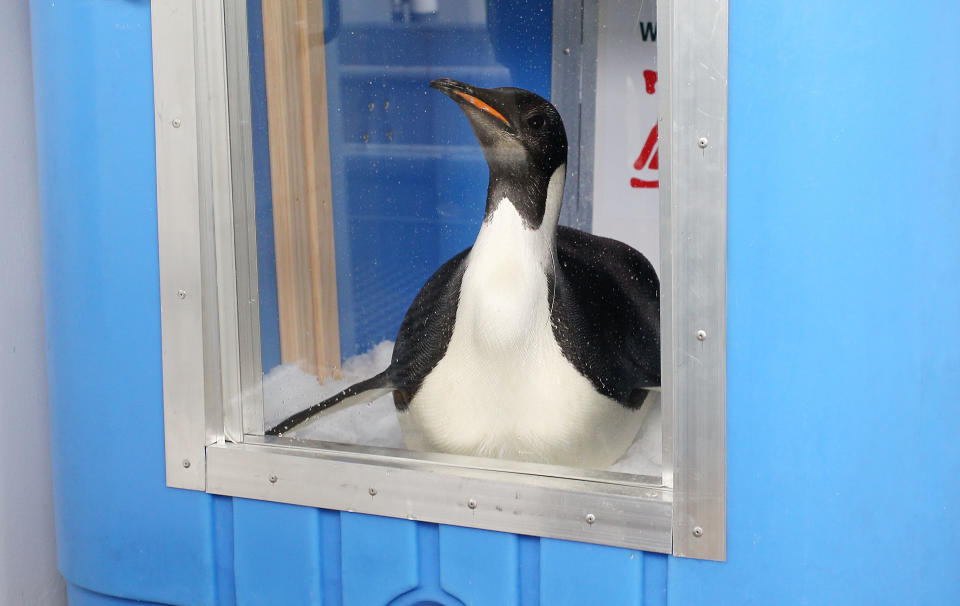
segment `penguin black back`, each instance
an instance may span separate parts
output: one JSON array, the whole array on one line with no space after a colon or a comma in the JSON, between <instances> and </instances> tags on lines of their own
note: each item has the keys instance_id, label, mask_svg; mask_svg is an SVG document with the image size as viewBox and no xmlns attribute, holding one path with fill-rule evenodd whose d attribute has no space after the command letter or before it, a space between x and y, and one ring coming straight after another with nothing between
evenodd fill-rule
<instances>
[{"instance_id":1,"label":"penguin black back","mask_svg":"<svg viewBox=\"0 0 960 606\"><path fill-rule=\"evenodd\" d=\"M559 226L557 235L558 269L551 282L554 289L551 316L555 336L566 358L593 384L597 391L631 408L639 408L647 391L661 385L659 280L650 262L636 250L618 241Z\"/></svg>"}]
</instances>

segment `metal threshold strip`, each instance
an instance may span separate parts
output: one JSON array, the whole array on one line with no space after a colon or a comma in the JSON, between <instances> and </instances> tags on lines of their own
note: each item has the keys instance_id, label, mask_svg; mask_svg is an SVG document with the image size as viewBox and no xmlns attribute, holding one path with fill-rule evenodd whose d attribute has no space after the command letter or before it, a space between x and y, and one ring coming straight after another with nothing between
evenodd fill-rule
<instances>
[{"instance_id":1,"label":"metal threshold strip","mask_svg":"<svg viewBox=\"0 0 960 606\"><path fill-rule=\"evenodd\" d=\"M672 491L655 483L637 483L635 475L574 470L577 477L557 477L557 467L495 461L497 469L461 464L473 458L432 455L397 457L394 449L344 447L329 450L330 444L284 439L249 438L245 444L218 444L207 447L207 490L211 493L370 514L634 548L667 553L671 551ZM612 481L618 476L635 479L631 482Z\"/></svg>"}]
</instances>

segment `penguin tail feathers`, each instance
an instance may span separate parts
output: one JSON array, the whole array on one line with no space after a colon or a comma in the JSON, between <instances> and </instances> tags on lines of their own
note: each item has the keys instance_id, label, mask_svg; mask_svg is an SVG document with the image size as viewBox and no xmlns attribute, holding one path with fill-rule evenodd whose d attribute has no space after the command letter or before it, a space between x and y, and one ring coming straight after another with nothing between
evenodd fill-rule
<instances>
[{"instance_id":1,"label":"penguin tail feathers","mask_svg":"<svg viewBox=\"0 0 960 606\"><path fill-rule=\"evenodd\" d=\"M370 402L394 390L388 369L378 375L354 384L331 397L290 416L264 433L269 436L280 436L316 416L333 408L342 409L356 404Z\"/></svg>"}]
</instances>

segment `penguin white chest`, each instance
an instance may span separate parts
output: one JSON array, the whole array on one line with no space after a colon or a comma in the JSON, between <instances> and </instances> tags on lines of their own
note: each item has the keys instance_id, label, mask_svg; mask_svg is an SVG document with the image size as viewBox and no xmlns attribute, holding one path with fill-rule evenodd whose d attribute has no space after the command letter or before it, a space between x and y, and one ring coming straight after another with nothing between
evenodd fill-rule
<instances>
[{"instance_id":1,"label":"penguin white chest","mask_svg":"<svg viewBox=\"0 0 960 606\"><path fill-rule=\"evenodd\" d=\"M591 467L607 467L623 454L638 432L643 416L598 393L564 356L553 334L546 272L554 264L553 231L527 229L511 202L504 199L484 224L466 263L453 333L445 355L426 378L406 412L398 414L409 448Z\"/></svg>"}]
</instances>

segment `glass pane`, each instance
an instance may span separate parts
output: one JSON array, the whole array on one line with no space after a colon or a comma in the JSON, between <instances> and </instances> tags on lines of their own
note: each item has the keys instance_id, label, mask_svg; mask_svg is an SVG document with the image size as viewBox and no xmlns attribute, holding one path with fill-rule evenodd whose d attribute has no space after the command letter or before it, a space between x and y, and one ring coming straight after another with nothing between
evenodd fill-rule
<instances>
[{"instance_id":1,"label":"glass pane","mask_svg":"<svg viewBox=\"0 0 960 606\"><path fill-rule=\"evenodd\" d=\"M600 2L597 32L573 48L553 41L554 20L581 20L579 6L569 15L554 15L554 0L396 0L373 3L304 0L266 4L248 2L264 409L267 428L364 380L342 401L307 422L283 429L283 436L492 457L660 475L658 229L654 2ZM586 61L578 73L589 102L561 117L549 104L556 52ZM632 246L631 250L556 226L564 170L564 125L572 143L566 155L579 160L580 173L567 177L584 226Z\"/></svg>"}]
</instances>

